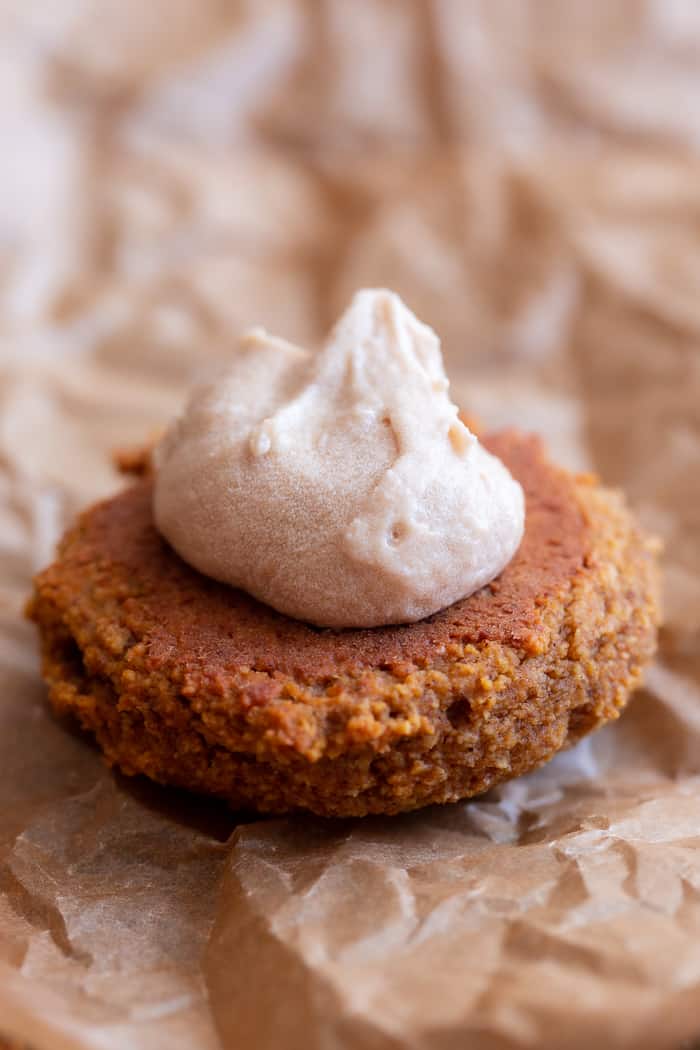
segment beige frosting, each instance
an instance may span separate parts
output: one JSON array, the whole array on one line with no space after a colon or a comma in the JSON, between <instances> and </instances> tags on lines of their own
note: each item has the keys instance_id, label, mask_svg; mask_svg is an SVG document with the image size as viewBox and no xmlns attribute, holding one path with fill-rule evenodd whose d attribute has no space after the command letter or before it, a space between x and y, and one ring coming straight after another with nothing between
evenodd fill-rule
<instances>
[{"instance_id":1,"label":"beige frosting","mask_svg":"<svg viewBox=\"0 0 700 1050\"><path fill-rule=\"evenodd\" d=\"M256 329L248 332L224 376L195 392L182 418L174 423L157 449L154 504L157 527L186 561L205 574L241 588L285 614L323 626L348 627L417 621L467 596L495 577L513 557L525 527L523 490L499 460L485 450L460 419L449 397L438 337L389 290L366 290L358 292L318 355Z\"/></svg>"}]
</instances>

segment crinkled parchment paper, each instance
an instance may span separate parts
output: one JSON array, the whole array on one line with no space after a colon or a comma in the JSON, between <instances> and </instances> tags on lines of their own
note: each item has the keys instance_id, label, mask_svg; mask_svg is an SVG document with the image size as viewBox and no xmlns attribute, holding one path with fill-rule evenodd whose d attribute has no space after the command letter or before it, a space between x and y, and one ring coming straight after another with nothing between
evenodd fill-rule
<instances>
[{"instance_id":1,"label":"crinkled parchment paper","mask_svg":"<svg viewBox=\"0 0 700 1050\"><path fill-rule=\"evenodd\" d=\"M132 0L37 2L0 4L0 1032L38 1050L238 1050L608 1048L680 1048L700 1035L700 109L700 7L691 0L590 4L550 0L463 2ZM643 521L666 541L666 618L659 659L625 717L542 770L475 801L386 820L331 822L307 819L242 822L217 806L108 773L90 742L55 722L46 710L33 633L20 614L32 572L48 560L60 530L77 508L118 485L108 466L108 449L142 440L176 410L191 379L221 362L241 325L261 322L293 339L317 341L358 284L388 283L441 332L458 400L488 421L538 428L563 463L597 469L609 483L624 486Z\"/></svg>"}]
</instances>

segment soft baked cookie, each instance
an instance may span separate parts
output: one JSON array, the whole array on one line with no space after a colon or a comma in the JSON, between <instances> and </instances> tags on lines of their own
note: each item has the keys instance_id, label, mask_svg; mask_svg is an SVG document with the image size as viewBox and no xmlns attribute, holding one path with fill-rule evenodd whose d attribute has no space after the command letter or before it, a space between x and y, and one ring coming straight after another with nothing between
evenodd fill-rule
<instances>
[{"instance_id":1,"label":"soft baked cookie","mask_svg":"<svg viewBox=\"0 0 700 1050\"><path fill-rule=\"evenodd\" d=\"M109 762L125 771L225 798L232 806L280 813L300 809L333 816L392 813L479 794L499 782L529 771L620 713L654 650L657 618L654 546L635 526L618 495L600 488L592 478L573 476L547 462L537 439L508 431L485 437L484 445L501 458L527 493L526 533L517 554L496 581L445 610L416 624L368 629L324 630L282 616L243 593L197 574L172 551L153 526L149 477L87 511L62 541L57 561L38 576L29 614L41 630L44 674L55 711L75 714L84 728L94 733Z\"/></svg>"}]
</instances>

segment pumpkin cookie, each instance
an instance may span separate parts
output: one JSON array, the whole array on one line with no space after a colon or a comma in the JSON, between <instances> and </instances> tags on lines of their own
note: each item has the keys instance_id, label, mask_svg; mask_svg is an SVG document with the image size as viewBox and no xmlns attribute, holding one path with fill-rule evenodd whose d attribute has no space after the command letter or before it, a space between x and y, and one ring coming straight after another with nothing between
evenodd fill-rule
<instances>
[{"instance_id":1,"label":"pumpkin cookie","mask_svg":"<svg viewBox=\"0 0 700 1050\"><path fill-rule=\"evenodd\" d=\"M507 430L482 439L523 486L527 500L526 531L518 552L498 578L470 597L416 624L366 629L321 629L283 616L245 594L200 575L178 558L153 525L149 476L114 497L87 510L62 541L57 562L37 576L29 613L41 631L44 675L55 711L73 714L96 738L108 761L124 771L220 797L234 806L278 813L304 809L332 817L395 812L469 797L536 767L620 713L655 647L657 615L654 546L636 527L618 495L549 464L537 439Z\"/></svg>"}]
</instances>

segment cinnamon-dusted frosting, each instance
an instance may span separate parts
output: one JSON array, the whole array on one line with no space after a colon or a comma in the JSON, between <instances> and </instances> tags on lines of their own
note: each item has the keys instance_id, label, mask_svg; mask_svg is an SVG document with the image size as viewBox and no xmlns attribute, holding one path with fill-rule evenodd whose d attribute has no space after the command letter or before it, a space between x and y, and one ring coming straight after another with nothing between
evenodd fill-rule
<instances>
[{"instance_id":1,"label":"cinnamon-dusted frosting","mask_svg":"<svg viewBox=\"0 0 700 1050\"><path fill-rule=\"evenodd\" d=\"M437 335L416 319L396 295L386 290L359 291L318 355L256 329L244 336L239 350L224 376L195 392L182 418L174 423L157 449L154 507L156 525L184 560L205 574L242 589L289 616L323 626L362 627L417 621L474 592L499 574L518 548L524 528L524 492L499 459L486 451L458 417L457 408L450 400Z\"/></svg>"}]
</instances>

